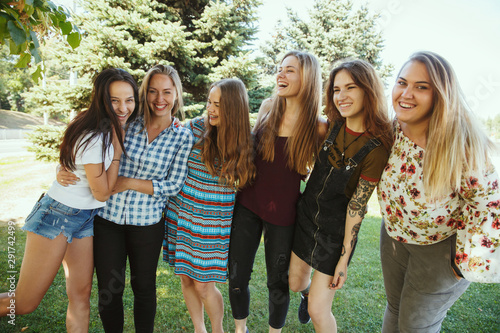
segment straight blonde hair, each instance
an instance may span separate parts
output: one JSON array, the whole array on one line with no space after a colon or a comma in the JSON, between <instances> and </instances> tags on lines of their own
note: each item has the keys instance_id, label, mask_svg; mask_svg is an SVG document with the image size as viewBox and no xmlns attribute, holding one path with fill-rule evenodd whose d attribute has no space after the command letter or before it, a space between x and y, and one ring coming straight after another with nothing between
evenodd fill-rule
<instances>
[{"instance_id":1,"label":"straight blonde hair","mask_svg":"<svg viewBox=\"0 0 500 333\"><path fill-rule=\"evenodd\" d=\"M464 178L469 176L482 177L491 166L491 162L488 156L493 144L484 133L480 127L477 119L468 106L454 71L450 64L442 57L432 52L424 51L414 53L405 64L403 68L409 63L417 61L426 66L434 92L434 104L432 110L427 135L425 156L423 166L423 180L425 193L432 200L441 198L450 194L450 190L454 192L459 191Z\"/></svg>"},{"instance_id":2,"label":"straight blonde hair","mask_svg":"<svg viewBox=\"0 0 500 333\"><path fill-rule=\"evenodd\" d=\"M294 56L298 59L301 79L301 86L298 95L300 102L301 112L291 135L288 139L285 147L288 157L287 166L300 174L306 175L314 163L315 155L319 148L320 140L318 129L318 124L321 107L322 84L321 69L317 58L313 55L306 52L296 51L288 51L281 61L290 56ZM275 143L286 107L286 99L275 94L272 98L271 103L271 109L265 118L260 123L256 124L255 133L261 132L262 136L257 150L265 161L274 161L274 149Z\"/></svg>"},{"instance_id":3,"label":"straight blonde hair","mask_svg":"<svg viewBox=\"0 0 500 333\"><path fill-rule=\"evenodd\" d=\"M140 114L144 114L144 128L148 127L151 121L152 117L152 112L149 106L147 99L148 90L150 81L154 75L158 74L165 75L171 78L173 82L175 88L176 94L176 99L173 107L171 112L172 116L176 116L183 121L184 117L183 108L182 88L182 84L178 73L172 66L159 64L151 68L146 74L139 89L139 99L140 101L139 106Z\"/></svg>"}]
</instances>

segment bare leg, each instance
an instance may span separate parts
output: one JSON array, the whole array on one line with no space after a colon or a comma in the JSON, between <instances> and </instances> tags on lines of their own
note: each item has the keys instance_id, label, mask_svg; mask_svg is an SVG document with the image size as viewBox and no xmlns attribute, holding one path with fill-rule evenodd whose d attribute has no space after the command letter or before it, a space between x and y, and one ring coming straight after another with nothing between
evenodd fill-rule
<instances>
[{"instance_id":1,"label":"bare leg","mask_svg":"<svg viewBox=\"0 0 500 333\"><path fill-rule=\"evenodd\" d=\"M65 271L66 281L66 289L68 297L68 304L66 322L67 332L71 333L88 332L90 313L90 297L92 285L93 269L93 237L86 237L81 239L75 238L68 246L63 262L63 266Z\"/></svg>"},{"instance_id":2,"label":"bare leg","mask_svg":"<svg viewBox=\"0 0 500 333\"><path fill-rule=\"evenodd\" d=\"M305 290L309 285L311 281L310 279L312 268L305 262L301 259L294 253L292 252L290 261L289 276L289 285L291 290L295 292L299 292Z\"/></svg>"},{"instance_id":3,"label":"bare leg","mask_svg":"<svg viewBox=\"0 0 500 333\"><path fill-rule=\"evenodd\" d=\"M222 295L215 285L215 282L210 282L202 283L204 282L193 281L195 286L196 291L203 304L208 315L210 319L212 328L212 333L224 333L223 326L224 307Z\"/></svg>"},{"instance_id":4,"label":"bare leg","mask_svg":"<svg viewBox=\"0 0 500 333\"><path fill-rule=\"evenodd\" d=\"M279 333L282 331L281 327L280 329L271 328L273 327L269 326L269 333Z\"/></svg>"},{"instance_id":5,"label":"bare leg","mask_svg":"<svg viewBox=\"0 0 500 333\"><path fill-rule=\"evenodd\" d=\"M194 281L190 278L184 275L180 275L183 295L194 326L195 333L207 333L206 328L204 322L204 307L202 302L197 293L195 288Z\"/></svg>"},{"instance_id":6,"label":"bare leg","mask_svg":"<svg viewBox=\"0 0 500 333\"><path fill-rule=\"evenodd\" d=\"M25 251L22 263L18 282L15 294L15 307L16 315L20 315L30 313L36 309L52 283L59 269L67 247L67 238L61 234L52 240L48 238L35 234L31 232L27 232ZM7 315L7 307L10 303L10 297L0 297L0 317Z\"/></svg>"},{"instance_id":7,"label":"bare leg","mask_svg":"<svg viewBox=\"0 0 500 333\"><path fill-rule=\"evenodd\" d=\"M331 311L333 299L336 291L328 289L333 277L315 270L312 280L309 295L309 311L316 333L329 332L337 332L336 320Z\"/></svg>"},{"instance_id":8,"label":"bare leg","mask_svg":"<svg viewBox=\"0 0 500 333\"><path fill-rule=\"evenodd\" d=\"M246 326L247 318L239 320L236 319L234 320L235 324L235 333L246 333Z\"/></svg>"}]
</instances>

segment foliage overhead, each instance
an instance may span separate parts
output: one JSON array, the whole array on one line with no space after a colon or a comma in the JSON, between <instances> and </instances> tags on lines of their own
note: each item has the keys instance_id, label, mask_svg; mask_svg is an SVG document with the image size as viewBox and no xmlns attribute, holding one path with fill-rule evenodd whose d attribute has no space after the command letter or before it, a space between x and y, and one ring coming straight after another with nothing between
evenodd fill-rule
<instances>
[{"instance_id":1,"label":"foliage overhead","mask_svg":"<svg viewBox=\"0 0 500 333\"><path fill-rule=\"evenodd\" d=\"M23 111L25 110L24 100L21 95L34 85L33 84L31 77L27 68L15 68L16 61L15 57L9 54L9 50L7 46L3 45L0 45L0 109Z\"/></svg>"},{"instance_id":2,"label":"foliage overhead","mask_svg":"<svg viewBox=\"0 0 500 333\"><path fill-rule=\"evenodd\" d=\"M0 2L0 46L5 44L9 47L11 55L20 55L15 67L30 67L33 58L36 65L36 69L32 75L33 80L36 82L41 78L43 69L41 64L42 58L40 51L40 40L51 33L59 33L65 36L68 43L72 48L76 48L80 44L81 36L78 27L70 21L70 14L64 7L55 5L52 1L40 0L14 0L10 2L4 1Z\"/></svg>"}]
</instances>

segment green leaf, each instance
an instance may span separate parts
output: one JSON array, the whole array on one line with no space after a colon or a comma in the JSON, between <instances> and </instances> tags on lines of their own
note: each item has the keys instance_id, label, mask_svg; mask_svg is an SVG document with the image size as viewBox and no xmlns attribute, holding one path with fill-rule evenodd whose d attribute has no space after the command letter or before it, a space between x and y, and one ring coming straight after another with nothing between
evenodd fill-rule
<instances>
[{"instance_id":1,"label":"green leaf","mask_svg":"<svg viewBox=\"0 0 500 333\"><path fill-rule=\"evenodd\" d=\"M69 44L73 49L77 48L80 44L81 40L81 36L79 33L73 32L68 35L67 40Z\"/></svg>"},{"instance_id":2,"label":"green leaf","mask_svg":"<svg viewBox=\"0 0 500 333\"><path fill-rule=\"evenodd\" d=\"M16 44L11 38L9 41L9 50L11 55L17 55L21 53L22 51L26 49L27 43L24 43L20 45L16 45Z\"/></svg>"},{"instance_id":3,"label":"green leaf","mask_svg":"<svg viewBox=\"0 0 500 333\"><path fill-rule=\"evenodd\" d=\"M37 83L38 83L39 79L42 78L42 73L43 73L41 65L38 65L37 68L33 74L31 75L34 82Z\"/></svg>"},{"instance_id":4,"label":"green leaf","mask_svg":"<svg viewBox=\"0 0 500 333\"><path fill-rule=\"evenodd\" d=\"M27 16L32 16L35 11L35 8L33 6L26 4L26 5L23 9Z\"/></svg>"},{"instance_id":5,"label":"green leaf","mask_svg":"<svg viewBox=\"0 0 500 333\"><path fill-rule=\"evenodd\" d=\"M25 0L25 4L31 6L33 6L33 2L35 1L32 0Z\"/></svg>"},{"instance_id":6,"label":"green leaf","mask_svg":"<svg viewBox=\"0 0 500 333\"><path fill-rule=\"evenodd\" d=\"M30 31L31 40L33 41L35 48L39 48L40 47L37 35L34 31Z\"/></svg>"},{"instance_id":7,"label":"green leaf","mask_svg":"<svg viewBox=\"0 0 500 333\"><path fill-rule=\"evenodd\" d=\"M20 56L19 60L16 64L15 67L21 68L23 67L27 67L27 66L30 62L31 58L31 54L29 53L22 53Z\"/></svg>"},{"instance_id":8,"label":"green leaf","mask_svg":"<svg viewBox=\"0 0 500 333\"><path fill-rule=\"evenodd\" d=\"M26 40L26 35L25 31L17 26L13 21L9 21L7 24L10 35L13 41L18 45L19 45L23 44Z\"/></svg>"},{"instance_id":9,"label":"green leaf","mask_svg":"<svg viewBox=\"0 0 500 333\"><path fill-rule=\"evenodd\" d=\"M31 43L30 46L30 52L33 57L34 57L35 61L35 63L39 63L43 60L42 59L37 48L35 47L34 43Z\"/></svg>"},{"instance_id":10,"label":"green leaf","mask_svg":"<svg viewBox=\"0 0 500 333\"><path fill-rule=\"evenodd\" d=\"M58 26L59 24L59 20L56 15L51 13L50 15L49 13L49 18L51 19L53 27L54 26Z\"/></svg>"},{"instance_id":11,"label":"green leaf","mask_svg":"<svg viewBox=\"0 0 500 333\"><path fill-rule=\"evenodd\" d=\"M7 19L2 15L0 15L0 43L3 43L4 38L7 36ZM2 14L1 12L0 14Z\"/></svg>"},{"instance_id":12,"label":"green leaf","mask_svg":"<svg viewBox=\"0 0 500 333\"><path fill-rule=\"evenodd\" d=\"M60 21L59 24L59 28L60 26L63 35L68 35L72 30L72 26L71 22L64 21Z\"/></svg>"}]
</instances>

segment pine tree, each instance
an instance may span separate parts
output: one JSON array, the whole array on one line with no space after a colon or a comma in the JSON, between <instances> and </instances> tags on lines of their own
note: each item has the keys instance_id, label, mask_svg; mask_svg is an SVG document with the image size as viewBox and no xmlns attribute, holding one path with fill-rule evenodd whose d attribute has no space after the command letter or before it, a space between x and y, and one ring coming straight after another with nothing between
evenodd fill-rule
<instances>
[{"instance_id":1,"label":"pine tree","mask_svg":"<svg viewBox=\"0 0 500 333\"><path fill-rule=\"evenodd\" d=\"M276 33L271 38L270 42L261 47L261 51L265 56L262 60L262 65L268 74L274 74L277 63L285 52L292 49L308 51L317 56L321 64L323 72L323 78L326 79L329 72L336 61L347 58L359 58L368 61L378 70L382 77L388 76L393 66L384 66L380 57L383 46L383 38L376 28L376 22L379 17L378 15L371 15L365 6L353 11L352 0L315 0L313 9L308 12L308 20L303 20L294 12L289 9L287 10L288 24L279 21L275 29Z\"/></svg>"},{"instance_id":2,"label":"pine tree","mask_svg":"<svg viewBox=\"0 0 500 333\"><path fill-rule=\"evenodd\" d=\"M188 110L194 115L203 108L208 86L212 81L225 77L239 77L251 88L255 83L258 69L249 59L249 53L246 49L251 42L256 29L253 25L256 21L255 8L260 4L259 0L179 1L143 0L96 0L82 2L83 12L75 16L75 22L81 29L83 37L80 47L73 51L61 44L55 53L61 62L78 73L80 86L89 90L89 83L94 74L108 67L118 67L129 71L140 83L146 71L154 65L159 63L173 65L179 72L187 97ZM69 100L68 105L78 111L88 104L88 100L76 99L86 94L79 91L68 96L58 95Z\"/></svg>"}]
</instances>

